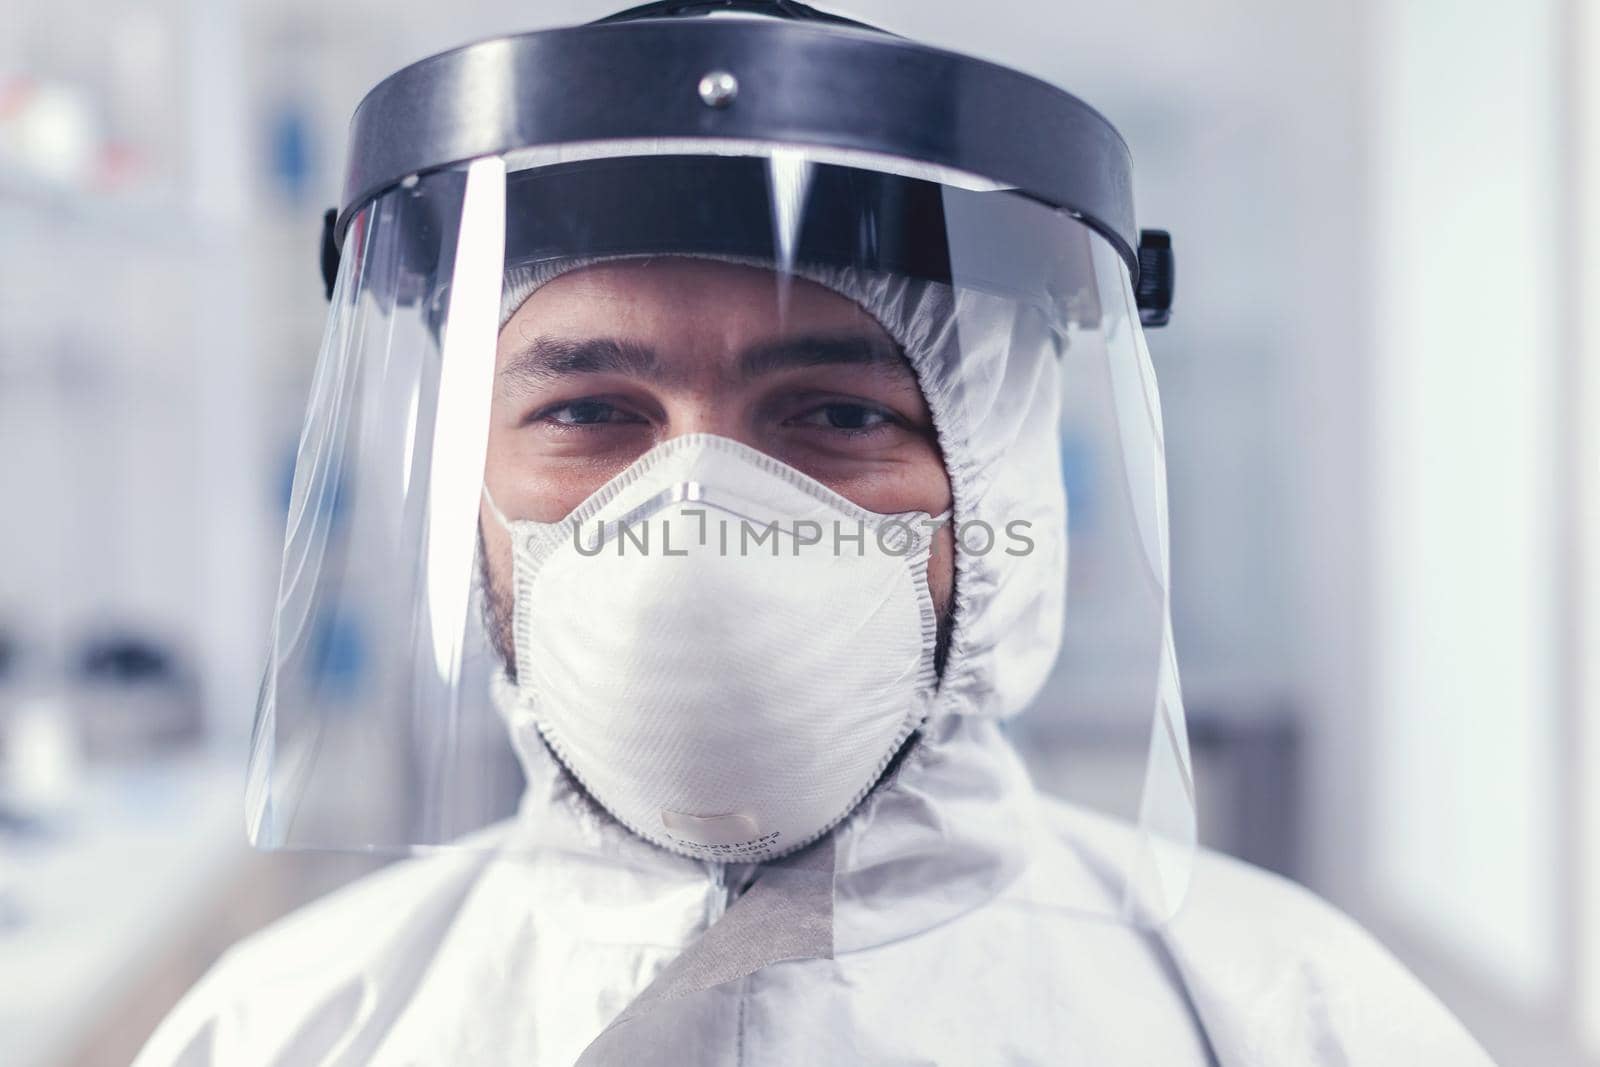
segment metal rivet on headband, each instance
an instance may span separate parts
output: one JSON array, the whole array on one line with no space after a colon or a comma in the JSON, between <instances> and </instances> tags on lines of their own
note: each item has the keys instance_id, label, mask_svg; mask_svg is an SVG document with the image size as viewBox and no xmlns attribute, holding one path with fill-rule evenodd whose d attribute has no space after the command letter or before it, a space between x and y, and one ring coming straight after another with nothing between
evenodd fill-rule
<instances>
[{"instance_id":1,"label":"metal rivet on headband","mask_svg":"<svg viewBox=\"0 0 1600 1067\"><path fill-rule=\"evenodd\" d=\"M724 108L730 105L738 93L738 82L732 74L726 71L713 71L704 75L699 81L698 92L701 100L706 106L714 108Z\"/></svg>"}]
</instances>

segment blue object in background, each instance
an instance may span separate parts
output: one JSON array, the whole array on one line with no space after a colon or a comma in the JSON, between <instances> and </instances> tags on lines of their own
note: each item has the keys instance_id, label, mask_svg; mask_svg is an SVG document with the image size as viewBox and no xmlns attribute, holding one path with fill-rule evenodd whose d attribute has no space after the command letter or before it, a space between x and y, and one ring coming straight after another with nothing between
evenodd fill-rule
<instances>
[{"instance_id":1,"label":"blue object in background","mask_svg":"<svg viewBox=\"0 0 1600 1067\"><path fill-rule=\"evenodd\" d=\"M309 660L309 672L315 680L316 690L322 695L337 699L352 699L360 690L367 660L367 642L360 624L355 620L330 613L317 618Z\"/></svg>"},{"instance_id":2,"label":"blue object in background","mask_svg":"<svg viewBox=\"0 0 1600 1067\"><path fill-rule=\"evenodd\" d=\"M1068 506L1068 533L1085 531L1093 526L1096 500L1095 454L1092 446L1084 438L1066 433L1060 447L1060 459Z\"/></svg>"},{"instance_id":3,"label":"blue object in background","mask_svg":"<svg viewBox=\"0 0 1600 1067\"><path fill-rule=\"evenodd\" d=\"M269 135L270 173L288 204L297 205L306 203L311 183L313 156L309 123L304 109L296 102L286 101L277 108L269 123Z\"/></svg>"}]
</instances>

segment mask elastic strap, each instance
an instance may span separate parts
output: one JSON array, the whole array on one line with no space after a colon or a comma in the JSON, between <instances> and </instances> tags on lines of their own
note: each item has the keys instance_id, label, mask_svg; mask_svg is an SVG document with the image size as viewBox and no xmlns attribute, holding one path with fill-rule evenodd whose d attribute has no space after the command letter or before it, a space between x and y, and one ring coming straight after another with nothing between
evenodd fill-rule
<instances>
[{"instance_id":1,"label":"mask elastic strap","mask_svg":"<svg viewBox=\"0 0 1600 1067\"><path fill-rule=\"evenodd\" d=\"M486 484L482 488L482 496L488 506L490 513L504 530L509 534L511 530L510 522L495 502Z\"/></svg>"}]
</instances>

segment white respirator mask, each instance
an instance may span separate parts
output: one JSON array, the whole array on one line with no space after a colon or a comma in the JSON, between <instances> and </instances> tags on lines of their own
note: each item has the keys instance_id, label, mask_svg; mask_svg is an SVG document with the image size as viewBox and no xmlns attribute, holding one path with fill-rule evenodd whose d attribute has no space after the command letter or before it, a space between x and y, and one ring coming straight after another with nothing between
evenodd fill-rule
<instances>
[{"instance_id":1,"label":"white respirator mask","mask_svg":"<svg viewBox=\"0 0 1600 1067\"><path fill-rule=\"evenodd\" d=\"M946 517L868 512L792 467L726 437L693 434L673 438L652 449L557 523L507 519L484 490L489 509L511 536L514 572L513 626L518 698L506 717L520 744L536 733L594 799L634 833L669 850L702 859L744 863L772 859L805 846L831 830L859 804L927 714L936 690L936 617L926 574L934 532Z\"/></svg>"}]
</instances>

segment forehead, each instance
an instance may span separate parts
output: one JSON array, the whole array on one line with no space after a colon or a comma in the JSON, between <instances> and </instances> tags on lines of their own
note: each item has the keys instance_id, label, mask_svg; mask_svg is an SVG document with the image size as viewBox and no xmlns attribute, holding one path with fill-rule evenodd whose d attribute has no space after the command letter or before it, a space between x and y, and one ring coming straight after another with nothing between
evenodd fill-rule
<instances>
[{"instance_id":1,"label":"forehead","mask_svg":"<svg viewBox=\"0 0 1600 1067\"><path fill-rule=\"evenodd\" d=\"M888 344L894 343L878 322L857 303L813 281L758 267L680 257L663 257L598 264L570 271L542 286L518 308L500 332L502 351L534 338L604 336L649 342L665 355L688 351L706 355L708 350L731 353L768 338L802 335L860 336Z\"/></svg>"}]
</instances>

